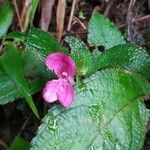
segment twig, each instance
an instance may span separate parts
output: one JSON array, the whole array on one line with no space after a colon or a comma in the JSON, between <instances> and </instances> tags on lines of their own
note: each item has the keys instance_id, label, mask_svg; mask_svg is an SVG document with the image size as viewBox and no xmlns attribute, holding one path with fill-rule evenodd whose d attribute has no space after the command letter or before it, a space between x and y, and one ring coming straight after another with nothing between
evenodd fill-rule
<instances>
[{"instance_id":1,"label":"twig","mask_svg":"<svg viewBox=\"0 0 150 150\"><path fill-rule=\"evenodd\" d=\"M31 114L30 114L22 126L19 133L18 134L19 137L27 125L29 121L31 118Z\"/></svg>"},{"instance_id":2,"label":"twig","mask_svg":"<svg viewBox=\"0 0 150 150\"><path fill-rule=\"evenodd\" d=\"M108 5L104 12L105 17L106 16L109 16L110 10L115 0L109 0L108 3Z\"/></svg>"},{"instance_id":3,"label":"twig","mask_svg":"<svg viewBox=\"0 0 150 150\"><path fill-rule=\"evenodd\" d=\"M146 15L144 16L135 17L130 21L133 23L140 21L144 21L145 20L150 19L150 15ZM117 26L119 27L117 28L121 28L126 26L128 24L122 24Z\"/></svg>"},{"instance_id":4,"label":"twig","mask_svg":"<svg viewBox=\"0 0 150 150\"><path fill-rule=\"evenodd\" d=\"M150 14L148 15L142 16L133 18L132 21L133 22L141 21L145 20L150 19Z\"/></svg>"},{"instance_id":5,"label":"twig","mask_svg":"<svg viewBox=\"0 0 150 150\"><path fill-rule=\"evenodd\" d=\"M50 23L51 21L51 16L53 7L55 3L55 0L42 0L41 16L40 25L42 30L47 31Z\"/></svg>"},{"instance_id":6,"label":"twig","mask_svg":"<svg viewBox=\"0 0 150 150\"><path fill-rule=\"evenodd\" d=\"M16 0L13 0L13 4L17 15L18 21L21 31L22 33L23 30L21 20L19 13L19 12Z\"/></svg>"},{"instance_id":7,"label":"twig","mask_svg":"<svg viewBox=\"0 0 150 150\"><path fill-rule=\"evenodd\" d=\"M81 25L81 27L85 30L86 30L86 26L84 24L81 20L74 16L74 20Z\"/></svg>"},{"instance_id":8,"label":"twig","mask_svg":"<svg viewBox=\"0 0 150 150\"><path fill-rule=\"evenodd\" d=\"M68 28L67 26L67 31L70 31L73 18L75 10L75 7L78 1L79 0L73 0L71 11L69 19Z\"/></svg>"},{"instance_id":9,"label":"twig","mask_svg":"<svg viewBox=\"0 0 150 150\"><path fill-rule=\"evenodd\" d=\"M0 148L4 149L8 149L8 148L7 144L0 139Z\"/></svg>"},{"instance_id":10,"label":"twig","mask_svg":"<svg viewBox=\"0 0 150 150\"><path fill-rule=\"evenodd\" d=\"M127 20L127 25L128 33L129 41L133 42L132 41L132 36L131 32L132 20L132 16L133 18L132 14L132 10L136 1L137 0L131 0L129 4L127 15L126 22Z\"/></svg>"},{"instance_id":11,"label":"twig","mask_svg":"<svg viewBox=\"0 0 150 150\"><path fill-rule=\"evenodd\" d=\"M57 32L57 36L59 43L61 40L61 38L63 34L64 24L65 14L66 10L65 12L66 8L66 0L59 0L58 2L57 9L56 18L56 22L57 26L56 27Z\"/></svg>"}]
</instances>

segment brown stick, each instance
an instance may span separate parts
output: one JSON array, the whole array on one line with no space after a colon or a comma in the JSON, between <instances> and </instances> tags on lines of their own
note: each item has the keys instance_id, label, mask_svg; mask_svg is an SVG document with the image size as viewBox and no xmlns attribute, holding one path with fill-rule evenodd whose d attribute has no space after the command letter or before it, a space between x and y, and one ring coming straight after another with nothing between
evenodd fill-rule
<instances>
[{"instance_id":1,"label":"brown stick","mask_svg":"<svg viewBox=\"0 0 150 150\"><path fill-rule=\"evenodd\" d=\"M109 16L110 10L115 0L110 0L108 3L108 5L104 12L105 17L106 16Z\"/></svg>"},{"instance_id":2,"label":"brown stick","mask_svg":"<svg viewBox=\"0 0 150 150\"><path fill-rule=\"evenodd\" d=\"M18 134L19 137L27 125L31 118L31 113L24 123L21 128L19 133Z\"/></svg>"},{"instance_id":3,"label":"brown stick","mask_svg":"<svg viewBox=\"0 0 150 150\"><path fill-rule=\"evenodd\" d=\"M86 30L86 26L84 24L81 20L74 16L74 20L79 23L84 30Z\"/></svg>"},{"instance_id":4,"label":"brown stick","mask_svg":"<svg viewBox=\"0 0 150 150\"><path fill-rule=\"evenodd\" d=\"M78 1L79 0L73 0L71 11L68 25L67 30L68 31L70 31L73 18L75 10L75 7Z\"/></svg>"},{"instance_id":5,"label":"brown stick","mask_svg":"<svg viewBox=\"0 0 150 150\"><path fill-rule=\"evenodd\" d=\"M130 42L131 41L132 43L132 36L131 32L132 20L132 16L133 18L132 14L132 10L136 1L137 0L131 0L128 8L127 17L126 19L127 21L128 36Z\"/></svg>"},{"instance_id":6,"label":"brown stick","mask_svg":"<svg viewBox=\"0 0 150 150\"><path fill-rule=\"evenodd\" d=\"M13 4L17 15L18 21L21 31L22 33L23 30L21 20L19 13L19 12L16 0L13 0Z\"/></svg>"},{"instance_id":7,"label":"brown stick","mask_svg":"<svg viewBox=\"0 0 150 150\"><path fill-rule=\"evenodd\" d=\"M150 19L150 15L146 15L144 16L135 17L131 20L133 24L134 23L139 21L143 21L149 19ZM126 26L128 24L122 24L117 26L119 27L117 28L121 28Z\"/></svg>"},{"instance_id":8,"label":"brown stick","mask_svg":"<svg viewBox=\"0 0 150 150\"><path fill-rule=\"evenodd\" d=\"M66 0L60 0L58 1L57 10L56 17L56 21L57 27L56 25L57 35L57 36L59 43L63 34L64 24L65 14L66 4Z\"/></svg>"},{"instance_id":9,"label":"brown stick","mask_svg":"<svg viewBox=\"0 0 150 150\"><path fill-rule=\"evenodd\" d=\"M42 6L41 11L41 15L40 26L42 30L47 31L50 23L51 21L51 17L52 11L55 1L56 0L42 0L42 5L41 3Z\"/></svg>"}]
</instances>

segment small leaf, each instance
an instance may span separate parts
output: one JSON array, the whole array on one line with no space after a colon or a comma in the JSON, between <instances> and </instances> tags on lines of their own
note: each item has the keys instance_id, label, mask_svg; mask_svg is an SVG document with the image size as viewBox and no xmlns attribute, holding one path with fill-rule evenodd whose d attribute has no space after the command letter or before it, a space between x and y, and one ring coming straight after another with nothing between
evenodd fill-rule
<instances>
[{"instance_id":1,"label":"small leaf","mask_svg":"<svg viewBox=\"0 0 150 150\"><path fill-rule=\"evenodd\" d=\"M30 92L29 85L26 79L25 80L24 71L23 62L20 55L18 50L13 43L9 42L7 44L6 42L5 50L1 56L0 57L0 63L3 68L5 72L15 83L22 94L25 98L32 110L38 118L38 112L33 100L32 99Z\"/></svg>"},{"instance_id":2,"label":"small leaf","mask_svg":"<svg viewBox=\"0 0 150 150\"><path fill-rule=\"evenodd\" d=\"M91 55L83 41L82 41L78 38L74 36L70 36L66 37L65 41L68 42L71 48L71 56L75 62L77 67L77 71L78 75L83 76L87 74L91 73L92 69L92 62Z\"/></svg>"},{"instance_id":3,"label":"small leaf","mask_svg":"<svg viewBox=\"0 0 150 150\"><path fill-rule=\"evenodd\" d=\"M30 143L22 138L18 136L17 135L9 148L9 150L21 150L19 149L24 150L29 150L30 146Z\"/></svg>"},{"instance_id":4,"label":"small leaf","mask_svg":"<svg viewBox=\"0 0 150 150\"><path fill-rule=\"evenodd\" d=\"M119 44L125 44L125 41L121 35L120 31L116 28L112 22L111 22L104 16L95 11L94 11L91 18L89 22L88 32L88 41L94 45L97 46L103 46L107 49Z\"/></svg>"},{"instance_id":5,"label":"small leaf","mask_svg":"<svg viewBox=\"0 0 150 150\"><path fill-rule=\"evenodd\" d=\"M134 44L126 44L122 45L119 45L112 48L108 50L103 52L99 58L99 60L97 61L95 61L97 67L99 67L96 69L113 68L120 68L128 70L134 72L136 72L146 77L146 78L150 78L150 56L145 50L138 46Z\"/></svg>"},{"instance_id":6,"label":"small leaf","mask_svg":"<svg viewBox=\"0 0 150 150\"><path fill-rule=\"evenodd\" d=\"M29 25L31 25L33 22L34 17L38 4L39 0L31 0L33 1L25 2L25 8L27 9L22 9L25 11L22 12L21 19L22 28L22 32L24 32L28 29Z\"/></svg>"},{"instance_id":7,"label":"small leaf","mask_svg":"<svg viewBox=\"0 0 150 150\"><path fill-rule=\"evenodd\" d=\"M5 4L0 5L0 38L6 33L8 29L12 22L13 18L13 14L14 14L12 6L10 2L8 1L10 0L5 0L4 3Z\"/></svg>"},{"instance_id":8,"label":"small leaf","mask_svg":"<svg viewBox=\"0 0 150 150\"><path fill-rule=\"evenodd\" d=\"M31 150L40 150L42 146L45 149L70 150L77 150L75 149L88 150L95 149L110 150L114 149L127 150L133 149L138 150L142 147L145 135L146 126L148 119L148 113L143 102L142 96L146 94L150 94L150 86L149 82L141 77L141 76L120 70L111 69L107 69L96 73L89 78L85 79L83 83L82 87L76 87L76 94L74 102L70 109L65 109L57 105L50 109L48 113L43 120L43 122L39 128L37 135L31 142L32 145Z\"/></svg>"}]
</instances>

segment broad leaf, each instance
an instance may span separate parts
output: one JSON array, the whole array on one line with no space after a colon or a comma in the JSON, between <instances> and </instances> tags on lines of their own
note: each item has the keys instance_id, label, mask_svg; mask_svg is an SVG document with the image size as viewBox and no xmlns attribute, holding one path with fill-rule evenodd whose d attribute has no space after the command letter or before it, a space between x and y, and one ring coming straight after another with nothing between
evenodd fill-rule
<instances>
[{"instance_id":1,"label":"broad leaf","mask_svg":"<svg viewBox=\"0 0 150 150\"><path fill-rule=\"evenodd\" d=\"M99 56L99 60L97 61L95 61L95 63L97 67L97 69L112 68L122 68L130 71L139 73L144 76L148 78L150 78L150 56L145 50L138 46L133 44L125 44L123 45L119 45L112 48L106 51L105 51Z\"/></svg>"},{"instance_id":2,"label":"broad leaf","mask_svg":"<svg viewBox=\"0 0 150 150\"><path fill-rule=\"evenodd\" d=\"M17 135L9 148L9 150L21 150L19 149L24 150L29 150L30 146L30 143L22 138L18 136Z\"/></svg>"},{"instance_id":3,"label":"broad leaf","mask_svg":"<svg viewBox=\"0 0 150 150\"><path fill-rule=\"evenodd\" d=\"M101 46L101 45L105 47L106 49L110 48L119 44L125 44L125 41L121 35L120 31L116 28L114 24L111 22L104 16L95 11L94 11L91 18L89 22L88 32L88 41L94 45L97 46Z\"/></svg>"},{"instance_id":4,"label":"broad leaf","mask_svg":"<svg viewBox=\"0 0 150 150\"><path fill-rule=\"evenodd\" d=\"M82 86L76 87L76 97L74 102L70 109L65 109L57 105L50 109L49 113L45 117L37 133L37 135L31 142L32 146L32 150L36 149L51 150L55 149L60 150L89 150L93 149L112 150L112 149L129 150L129 149L136 150L141 148L143 144L145 133L145 126L147 122L148 118L148 113L144 105L143 101L140 97L148 93L150 94L150 86L149 82L138 75L127 72L120 70L111 69L105 70L96 73L89 78L84 80Z\"/></svg>"},{"instance_id":5,"label":"broad leaf","mask_svg":"<svg viewBox=\"0 0 150 150\"><path fill-rule=\"evenodd\" d=\"M7 31L12 22L14 12L13 11L12 4L8 1L10 0L6 0L3 2L0 3L4 3L0 5L0 37L2 37Z\"/></svg>"},{"instance_id":6,"label":"broad leaf","mask_svg":"<svg viewBox=\"0 0 150 150\"><path fill-rule=\"evenodd\" d=\"M30 85L30 93L34 93L42 89L47 80L49 80L54 77L54 74L46 69L44 62L45 59L48 54L59 51L64 52L57 41L56 41L54 37L47 33L41 30L34 28L35 29L31 29L28 33L24 34L19 33L15 32L10 33L6 38L9 39L14 39L18 46L20 52L20 56L22 57L24 65L23 67L24 69L26 79L30 82L29 87ZM23 96L20 92L13 80L9 78L0 68L0 74L1 72L2 71L2 78L0 75L0 84L3 85L8 85L6 86L1 86L0 97L0 104L5 104Z\"/></svg>"},{"instance_id":7,"label":"broad leaf","mask_svg":"<svg viewBox=\"0 0 150 150\"><path fill-rule=\"evenodd\" d=\"M75 62L77 67L77 71L78 75L84 76L83 75L91 73L92 69L92 61L90 52L89 52L87 47L86 47L85 43L78 38L74 36L69 36L67 37L66 37L65 41L68 42L71 48L71 56Z\"/></svg>"},{"instance_id":8,"label":"broad leaf","mask_svg":"<svg viewBox=\"0 0 150 150\"><path fill-rule=\"evenodd\" d=\"M38 118L38 114L35 104L34 106L34 101L33 101L31 96L30 91L29 85L26 79L25 80L24 71L24 67L23 62L20 55L18 50L13 43L9 42L7 44L6 42L5 51L1 54L0 59L0 63L3 68L5 72L15 83L17 87L25 98L32 110Z\"/></svg>"},{"instance_id":9,"label":"broad leaf","mask_svg":"<svg viewBox=\"0 0 150 150\"><path fill-rule=\"evenodd\" d=\"M26 37L27 48L33 51L34 51L34 54L35 52L38 58L39 56L39 59L44 60L45 60L46 56L51 53L54 52L62 51L63 52L61 49L62 49L60 45L55 39L52 35L39 29L33 28L28 32L28 33Z\"/></svg>"}]
</instances>

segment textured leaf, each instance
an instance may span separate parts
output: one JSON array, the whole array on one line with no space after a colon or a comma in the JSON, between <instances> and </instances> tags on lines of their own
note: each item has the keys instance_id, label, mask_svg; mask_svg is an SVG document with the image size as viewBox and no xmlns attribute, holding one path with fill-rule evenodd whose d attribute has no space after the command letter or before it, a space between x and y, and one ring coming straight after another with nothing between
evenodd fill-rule
<instances>
[{"instance_id":1,"label":"textured leaf","mask_svg":"<svg viewBox=\"0 0 150 150\"><path fill-rule=\"evenodd\" d=\"M13 43L9 42L8 42L5 47L5 51L3 53L0 58L0 63L4 70L7 75L13 80L20 91L25 98L32 110L38 118L38 112L35 105L33 100L32 99L30 92L29 86L27 80L25 79L23 67L23 62L20 55L18 50Z\"/></svg>"},{"instance_id":2,"label":"textured leaf","mask_svg":"<svg viewBox=\"0 0 150 150\"><path fill-rule=\"evenodd\" d=\"M13 101L16 99L21 98L23 97L22 93L21 93L19 88L15 83L9 76L5 74L1 74L0 77L0 105L3 105ZM40 90L42 88L41 85L42 80L41 82L36 80L35 80L31 82L30 82L29 86L30 88L30 92L31 94L36 92Z\"/></svg>"},{"instance_id":3,"label":"textured leaf","mask_svg":"<svg viewBox=\"0 0 150 150\"><path fill-rule=\"evenodd\" d=\"M97 46L101 46L101 45L105 47L106 49L110 48L119 44L125 44L125 41L121 35L120 31L116 28L114 24L111 22L104 16L95 11L94 11L91 18L89 22L88 32L88 41L94 45Z\"/></svg>"},{"instance_id":4,"label":"textured leaf","mask_svg":"<svg viewBox=\"0 0 150 150\"><path fill-rule=\"evenodd\" d=\"M96 47L96 50L95 48L91 54L92 61L93 65L93 69L92 69L95 74L96 70L97 72L99 68L99 62L102 52L100 52Z\"/></svg>"},{"instance_id":5,"label":"textured leaf","mask_svg":"<svg viewBox=\"0 0 150 150\"><path fill-rule=\"evenodd\" d=\"M29 29L29 33L28 33L26 42L27 44L27 48L35 52L36 54L39 58L39 59L44 60L45 60L46 56L51 53L53 52L57 52L62 50L61 49L60 45L55 39L52 35L39 29L33 28L30 31Z\"/></svg>"},{"instance_id":6,"label":"textured leaf","mask_svg":"<svg viewBox=\"0 0 150 150\"><path fill-rule=\"evenodd\" d=\"M12 22L13 16L13 12L14 14L13 9L11 3L7 0L5 0L4 4L0 5L0 37L4 36L2 35L6 33L8 29Z\"/></svg>"},{"instance_id":7,"label":"textured leaf","mask_svg":"<svg viewBox=\"0 0 150 150\"><path fill-rule=\"evenodd\" d=\"M92 62L91 55L83 41L82 41L78 38L74 36L69 36L67 37L66 37L65 41L68 42L71 48L71 56L75 62L77 67L77 71L78 75L84 76L83 75L91 73L92 69Z\"/></svg>"},{"instance_id":8,"label":"textured leaf","mask_svg":"<svg viewBox=\"0 0 150 150\"><path fill-rule=\"evenodd\" d=\"M97 61L95 61L95 63L97 67L97 69L101 69L113 67L114 68L121 68L135 72L139 73L144 76L148 78L150 78L150 56L145 50L140 47L133 44L125 44L123 45L119 45L112 48L108 50L103 52L99 58L99 60Z\"/></svg>"},{"instance_id":9,"label":"textured leaf","mask_svg":"<svg viewBox=\"0 0 150 150\"><path fill-rule=\"evenodd\" d=\"M130 149L135 150L139 149L142 147L145 134L145 126L147 122L148 118L148 113L140 97L148 93L150 94L150 85L148 81L144 79L140 76L129 72L125 72L121 70L109 69L110 70L105 70L96 73L89 78L85 79L82 86L76 87L76 97L74 102L70 109L65 109L59 106L54 106L45 117L42 124L39 128L37 135L31 142L32 146L32 150L42 149L44 150L48 149L49 150L57 149L58 150L90 150L94 149L111 150L113 149L126 150Z\"/></svg>"},{"instance_id":10,"label":"textured leaf","mask_svg":"<svg viewBox=\"0 0 150 150\"><path fill-rule=\"evenodd\" d=\"M48 54L58 51L60 51L64 52L57 41L56 41L54 37L47 33L41 30L34 28L29 31L29 33L23 34L17 32L13 32L9 34L6 38L9 39L14 39L18 46L22 48L18 51L20 51L20 55L23 59L24 65L25 76L30 82L29 87L30 85L30 93L34 93L42 89L46 81L49 80L54 77L54 74L46 69L44 62L45 59ZM2 105L12 101L18 98L19 98L23 97L13 80L9 78L0 68L0 75L2 71L2 77L0 77L0 83L1 85L5 85L6 84L8 86L1 86L0 101L1 106ZM5 92L2 91L7 91ZM9 95L8 93L9 90Z\"/></svg>"},{"instance_id":11,"label":"textured leaf","mask_svg":"<svg viewBox=\"0 0 150 150\"><path fill-rule=\"evenodd\" d=\"M10 77L5 74L1 75L0 76L0 105L5 104L14 100L15 99L20 98L18 97L22 97L22 95L20 91L19 90L19 89L16 85L10 78Z\"/></svg>"},{"instance_id":12,"label":"textured leaf","mask_svg":"<svg viewBox=\"0 0 150 150\"><path fill-rule=\"evenodd\" d=\"M24 150L29 150L30 146L30 143L22 138L18 136L17 135L9 148L9 150L21 150L19 149Z\"/></svg>"}]
</instances>

